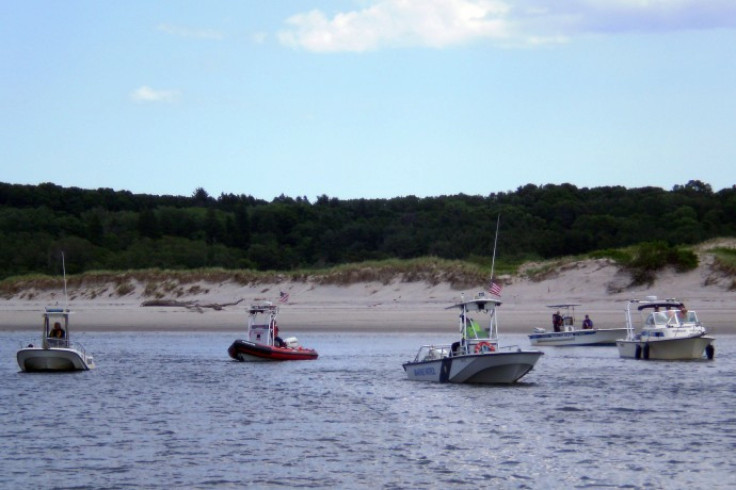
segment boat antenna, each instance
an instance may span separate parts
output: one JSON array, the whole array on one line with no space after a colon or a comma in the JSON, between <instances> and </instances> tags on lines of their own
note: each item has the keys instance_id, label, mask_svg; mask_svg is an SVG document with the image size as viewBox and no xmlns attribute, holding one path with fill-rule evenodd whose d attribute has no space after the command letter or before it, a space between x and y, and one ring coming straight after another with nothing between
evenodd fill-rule
<instances>
[{"instance_id":1,"label":"boat antenna","mask_svg":"<svg viewBox=\"0 0 736 490\"><path fill-rule=\"evenodd\" d=\"M494 276L495 260L496 251L498 235L500 220L500 214L499 212L497 219L497 223L494 241L492 260L491 277L492 282L494 280Z\"/></svg>"},{"instance_id":2,"label":"boat antenna","mask_svg":"<svg viewBox=\"0 0 736 490\"><path fill-rule=\"evenodd\" d=\"M63 282L63 286L65 307L69 308L68 307L67 285L66 279L65 268L65 260L64 253L62 250L61 254L62 260Z\"/></svg>"},{"instance_id":3,"label":"boat antenna","mask_svg":"<svg viewBox=\"0 0 736 490\"><path fill-rule=\"evenodd\" d=\"M495 259L497 243L500 221L500 211L497 217L497 223L495 235L494 239L494 243L492 260L491 277L491 289L498 287L495 282L495 277L494 273L495 267ZM496 309L493 307L490 319L490 337L494 340L498 338L498 334L497 330L498 326L498 319L496 315ZM500 291L498 293L500 296Z\"/></svg>"}]
</instances>

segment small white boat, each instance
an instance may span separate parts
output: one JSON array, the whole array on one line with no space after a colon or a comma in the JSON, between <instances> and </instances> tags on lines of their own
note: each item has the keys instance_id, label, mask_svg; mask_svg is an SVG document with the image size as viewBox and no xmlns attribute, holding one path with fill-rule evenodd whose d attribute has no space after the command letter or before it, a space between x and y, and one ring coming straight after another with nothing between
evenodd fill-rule
<instances>
[{"instance_id":1,"label":"small white boat","mask_svg":"<svg viewBox=\"0 0 736 490\"><path fill-rule=\"evenodd\" d=\"M404 363L403 367L410 380L459 383L502 384L515 383L532 369L543 353L539 351L523 350L517 346L500 347L498 340L497 308L502 304L499 300L488 298L481 293L472 300L461 302L448 308L458 308L460 312L460 324L461 340L452 344L442 345L425 345L421 346L414 360ZM468 314L472 312L489 315L488 328L483 328Z\"/></svg>"},{"instance_id":2,"label":"small white boat","mask_svg":"<svg viewBox=\"0 0 736 490\"><path fill-rule=\"evenodd\" d=\"M616 341L625 337L627 332L626 327L614 328L586 328L585 324L579 329L575 322L575 307L580 304L559 304L557 305L548 305L548 307L558 310L553 316L553 331L548 331L544 328L540 327L535 328L533 333L529 335L530 344L534 346L616 346ZM559 321L556 325L554 319L558 315Z\"/></svg>"},{"instance_id":3,"label":"small white boat","mask_svg":"<svg viewBox=\"0 0 736 490\"><path fill-rule=\"evenodd\" d=\"M39 344L27 343L17 351L17 361L21 370L25 372L66 371L89 370L95 367L93 356L89 355L81 344L70 340L70 326L69 317L71 313L68 309L47 307L43 315L43 325L41 338Z\"/></svg>"},{"instance_id":4,"label":"small white boat","mask_svg":"<svg viewBox=\"0 0 736 490\"><path fill-rule=\"evenodd\" d=\"M696 312L687 310L682 302L675 299L659 300L651 296L646 300L632 300L627 303L626 316L628 336L616 342L621 358L661 360L691 360L704 358L713 359L715 353L714 338L706 335L706 329L699 320ZM635 332L631 316L631 305L636 305L641 315L642 325L640 334Z\"/></svg>"}]
</instances>

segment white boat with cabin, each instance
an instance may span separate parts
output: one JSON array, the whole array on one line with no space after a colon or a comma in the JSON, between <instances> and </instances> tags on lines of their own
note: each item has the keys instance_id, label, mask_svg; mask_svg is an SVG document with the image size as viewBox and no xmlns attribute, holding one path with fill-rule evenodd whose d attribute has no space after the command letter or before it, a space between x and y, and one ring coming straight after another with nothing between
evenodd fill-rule
<instances>
[{"instance_id":1,"label":"white boat with cabin","mask_svg":"<svg viewBox=\"0 0 736 490\"><path fill-rule=\"evenodd\" d=\"M621 358L660 360L693 360L705 358L713 359L715 353L714 338L707 335L706 329L702 324L696 312L687 310L683 302L673 299L659 300L655 297L650 297L645 300L630 300L626 307L627 337L616 342ZM641 331L637 334L633 325L631 307L635 305L641 316Z\"/></svg>"},{"instance_id":2,"label":"white boat with cabin","mask_svg":"<svg viewBox=\"0 0 736 490\"><path fill-rule=\"evenodd\" d=\"M499 346L497 309L502 303L498 300L486 297L483 292L473 299L461 302L446 309L460 309L460 324L461 340L452 344L442 345L422 345L413 361L405 362L402 366L410 380L457 383L508 384L515 383L532 369L543 353L535 350L523 350L517 346L507 346L503 347ZM470 312L488 315L488 325L485 329L469 316Z\"/></svg>"},{"instance_id":3,"label":"white boat with cabin","mask_svg":"<svg viewBox=\"0 0 736 490\"><path fill-rule=\"evenodd\" d=\"M17 361L21 370L25 372L43 372L89 370L95 367L94 358L86 352L85 348L79 343L70 341L70 326L69 317L71 313L68 309L47 307L43 314L43 323L40 344L26 343L17 351Z\"/></svg>"},{"instance_id":4,"label":"white boat with cabin","mask_svg":"<svg viewBox=\"0 0 736 490\"><path fill-rule=\"evenodd\" d=\"M535 327L533 333L528 335L531 346L614 346L618 340L626 337L627 331L626 327L608 328L586 328L585 323L579 329L575 321L575 308L580 304L557 304L547 306L558 311L553 315L553 330L549 331L541 327ZM559 323L555 324L554 318L559 316Z\"/></svg>"}]
</instances>

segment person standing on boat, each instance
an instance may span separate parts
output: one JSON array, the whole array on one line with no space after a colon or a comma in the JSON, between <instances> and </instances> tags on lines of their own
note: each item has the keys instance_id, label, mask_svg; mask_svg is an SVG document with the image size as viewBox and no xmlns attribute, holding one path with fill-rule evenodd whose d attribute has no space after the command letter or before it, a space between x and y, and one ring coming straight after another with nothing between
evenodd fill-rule
<instances>
[{"instance_id":1,"label":"person standing on boat","mask_svg":"<svg viewBox=\"0 0 736 490\"><path fill-rule=\"evenodd\" d=\"M552 318L554 331L556 332L560 332L563 324L563 318L559 310L557 312L553 314Z\"/></svg>"},{"instance_id":2,"label":"person standing on boat","mask_svg":"<svg viewBox=\"0 0 736 490\"><path fill-rule=\"evenodd\" d=\"M274 323L273 331L274 335L274 345L278 347L286 347L286 343L279 336L279 327Z\"/></svg>"},{"instance_id":3,"label":"person standing on boat","mask_svg":"<svg viewBox=\"0 0 736 490\"><path fill-rule=\"evenodd\" d=\"M582 323L582 328L585 329L593 329L593 323L591 319L589 317L586 313L585 318Z\"/></svg>"},{"instance_id":4,"label":"person standing on boat","mask_svg":"<svg viewBox=\"0 0 736 490\"><path fill-rule=\"evenodd\" d=\"M65 331L61 328L61 324L57 321L54 325L54 326L49 335L50 337L55 338L63 339L65 336Z\"/></svg>"}]
</instances>

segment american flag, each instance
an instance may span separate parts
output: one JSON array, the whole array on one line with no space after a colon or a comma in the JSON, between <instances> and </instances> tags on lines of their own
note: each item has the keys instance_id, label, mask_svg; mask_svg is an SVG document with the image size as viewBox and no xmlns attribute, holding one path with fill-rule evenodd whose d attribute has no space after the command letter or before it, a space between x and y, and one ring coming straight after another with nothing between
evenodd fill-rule
<instances>
[{"instance_id":1,"label":"american flag","mask_svg":"<svg viewBox=\"0 0 736 490\"><path fill-rule=\"evenodd\" d=\"M493 282L492 280L489 288L489 292L492 294L500 297L501 295L502 286L494 281Z\"/></svg>"},{"instance_id":2,"label":"american flag","mask_svg":"<svg viewBox=\"0 0 736 490\"><path fill-rule=\"evenodd\" d=\"M280 296L279 301L282 303L287 303L289 299L289 293L287 292L282 292L284 291L280 292Z\"/></svg>"}]
</instances>

